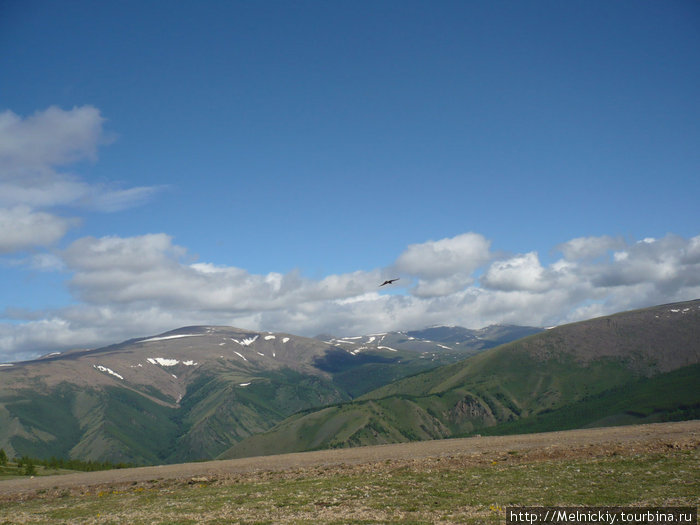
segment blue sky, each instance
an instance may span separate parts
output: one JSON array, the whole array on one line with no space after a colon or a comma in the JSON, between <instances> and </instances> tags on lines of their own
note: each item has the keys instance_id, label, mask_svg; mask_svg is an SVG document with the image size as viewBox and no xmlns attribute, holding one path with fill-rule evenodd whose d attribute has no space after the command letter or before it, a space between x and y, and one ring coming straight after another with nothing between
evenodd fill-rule
<instances>
[{"instance_id":1,"label":"blue sky","mask_svg":"<svg viewBox=\"0 0 700 525\"><path fill-rule=\"evenodd\" d=\"M54 349L94 346L191 324L224 324L304 335L364 333L447 323L477 328L494 322L550 325L636 307L700 297L700 4L691 1L443 2L32 1L1 0L0 17L0 361L26 358ZM383 278L401 276L391 288L376 289Z\"/></svg>"}]
</instances>

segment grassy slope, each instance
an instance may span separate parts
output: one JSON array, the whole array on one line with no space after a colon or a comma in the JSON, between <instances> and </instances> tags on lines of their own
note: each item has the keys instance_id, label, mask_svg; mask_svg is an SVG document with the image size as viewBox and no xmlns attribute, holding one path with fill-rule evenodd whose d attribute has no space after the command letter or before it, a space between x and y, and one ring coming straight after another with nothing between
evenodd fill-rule
<instances>
[{"instance_id":1,"label":"grassy slope","mask_svg":"<svg viewBox=\"0 0 700 525\"><path fill-rule=\"evenodd\" d=\"M595 424L600 425L639 421L652 416L660 420L693 416L698 399L696 384L700 383L697 365L665 377L682 363L697 363L700 350L698 300L672 309L666 306L625 313L561 327L492 349L457 363L415 375L372 391L353 403L327 407L321 411L300 413L285 421L267 433L243 440L221 456L225 458L350 446L440 438L468 434L506 423L517 429L516 421L523 419L523 429L538 428L539 415L545 416L543 429L572 428ZM664 401L653 415L647 413L650 400ZM688 316L675 314L687 304L694 309ZM660 375L656 381L643 380L655 374Z\"/></svg>"},{"instance_id":2,"label":"grassy slope","mask_svg":"<svg viewBox=\"0 0 700 525\"><path fill-rule=\"evenodd\" d=\"M210 458L217 455L239 440L268 429L273 425L298 410L345 400L347 396L333 386L331 382L322 378L303 374L287 369L262 373L247 386L241 386L238 382L222 376L203 376L188 389L188 393L182 401L181 409L177 415L182 427L181 434L167 459L168 463Z\"/></svg>"},{"instance_id":3,"label":"grassy slope","mask_svg":"<svg viewBox=\"0 0 700 525\"><path fill-rule=\"evenodd\" d=\"M79 423L73 412L73 405L81 400L74 389L67 385L61 385L51 393L47 393L40 390L25 389L17 393L0 397L0 402L5 408L1 424L8 429L19 424L17 420L21 420L25 430L14 435L11 440L13 449L27 455L37 457L39 452L42 457L63 456L68 454L72 445L79 439L80 433Z\"/></svg>"},{"instance_id":4,"label":"grassy slope","mask_svg":"<svg viewBox=\"0 0 700 525\"><path fill-rule=\"evenodd\" d=\"M700 364L686 367L650 378L642 378L583 399L555 410L547 410L534 417L530 417L481 430L482 435L493 435L516 434L580 428L696 419L700 419Z\"/></svg>"},{"instance_id":5,"label":"grassy slope","mask_svg":"<svg viewBox=\"0 0 700 525\"><path fill-rule=\"evenodd\" d=\"M342 401L350 399L329 380L285 369L261 373L246 387L240 386L240 378L233 376L204 376L191 385L179 408L165 406L126 388L111 385L100 390L80 388L65 382L53 389L27 390L0 398L4 407L0 421L8 429L13 425L22 427L10 439L12 453L42 458L54 456L142 464L189 461L213 457L225 450L238 440L265 430L300 409Z\"/></svg>"},{"instance_id":6,"label":"grassy slope","mask_svg":"<svg viewBox=\"0 0 700 525\"><path fill-rule=\"evenodd\" d=\"M235 457L326 448L441 438L470 433L495 424L528 416L538 411L555 409L622 384L633 378L621 363L610 360L594 363L582 370L574 366L569 358L552 361L546 366L509 345L471 358L461 363L418 375L371 393L357 401L298 414L285 421L269 433L255 436L235 445L224 457ZM534 370L526 375L523 370Z\"/></svg>"},{"instance_id":7,"label":"grassy slope","mask_svg":"<svg viewBox=\"0 0 700 525\"><path fill-rule=\"evenodd\" d=\"M19 420L25 429L24 434L15 435L11 440L12 447L22 455L44 458L52 457L78 457L103 461L149 463L156 462L162 459L169 443L173 441L177 427L171 420L173 410L153 402L127 389L110 387L100 391L81 389L67 383L62 383L56 388L45 392L23 391L20 396L3 400L10 419Z\"/></svg>"}]
</instances>

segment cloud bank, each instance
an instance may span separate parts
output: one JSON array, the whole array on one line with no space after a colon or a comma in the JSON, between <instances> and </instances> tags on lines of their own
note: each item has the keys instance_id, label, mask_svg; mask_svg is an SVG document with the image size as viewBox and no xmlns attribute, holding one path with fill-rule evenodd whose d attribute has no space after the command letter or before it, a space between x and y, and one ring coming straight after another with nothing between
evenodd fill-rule
<instances>
[{"instance_id":1,"label":"cloud bank","mask_svg":"<svg viewBox=\"0 0 700 525\"><path fill-rule=\"evenodd\" d=\"M552 248L561 256L545 264L536 251L509 254L491 249L496 242L477 232L466 232L453 237L410 244L388 266L311 279L300 272L257 274L242 268L198 260L165 232L131 236L81 237L66 245L66 233L81 222L80 213L86 210L113 212L144 203L159 189L154 187L130 187L86 181L66 168L77 163L95 161L100 146L110 141L99 110L89 105L65 110L53 106L24 118L10 111L0 112L0 256L13 265L24 265L34 271L62 271L72 300L71 305L49 310L29 311L8 306L0 314L0 362L31 358L47 352L79 347L93 347L193 324L220 324L305 335L328 333L344 335L416 328L437 324L452 324L475 328L497 323L547 326L644 306L700 298L700 237L685 238L670 234L660 239L627 240L614 236L572 238ZM398 277L402 279L390 287L377 288L384 279Z\"/></svg>"},{"instance_id":2,"label":"cloud bank","mask_svg":"<svg viewBox=\"0 0 700 525\"><path fill-rule=\"evenodd\" d=\"M491 242L480 234L471 232L454 237L408 246L389 267L312 279L304 277L297 272L254 274L240 268L192 261L185 247L176 245L171 236L162 233L131 237L80 238L58 253L62 266L72 275L67 286L79 304L50 312L15 313L14 323L0 324L0 347L6 360L32 356L48 350L104 344L135 336L147 335L188 324L228 324L245 328L309 335L326 332L344 335L424 327L433 324L457 324L474 328L500 322L547 326L644 306L700 297L700 236L687 239L675 235L632 242L606 237L575 238L558 246L561 258L544 265L536 252L500 256L490 251ZM377 287L384 277L395 272L403 279L388 292Z\"/></svg>"}]
</instances>

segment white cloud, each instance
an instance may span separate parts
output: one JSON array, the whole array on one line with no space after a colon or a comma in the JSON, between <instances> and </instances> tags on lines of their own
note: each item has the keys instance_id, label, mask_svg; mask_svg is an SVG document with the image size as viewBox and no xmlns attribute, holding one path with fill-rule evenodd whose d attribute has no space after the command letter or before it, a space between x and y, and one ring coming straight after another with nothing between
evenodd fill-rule
<instances>
[{"instance_id":1,"label":"white cloud","mask_svg":"<svg viewBox=\"0 0 700 525\"><path fill-rule=\"evenodd\" d=\"M424 298L439 297L450 295L463 289L474 281L473 277L469 274L463 273L458 273L451 276L441 278L429 279L418 279L416 286L410 290L413 296Z\"/></svg>"},{"instance_id":2,"label":"white cloud","mask_svg":"<svg viewBox=\"0 0 700 525\"><path fill-rule=\"evenodd\" d=\"M174 310L191 309L239 312L276 309L299 303L328 300L355 296L377 286L378 272L358 272L342 275L332 275L317 281L302 278L298 273L257 275L235 267L218 266L208 263L186 263L186 249L173 244L171 238L163 233L127 238L114 237L78 239L63 252L66 264L74 273L69 285L76 296L89 303L98 304L123 304L134 303L153 304Z\"/></svg>"},{"instance_id":3,"label":"white cloud","mask_svg":"<svg viewBox=\"0 0 700 525\"><path fill-rule=\"evenodd\" d=\"M614 264L596 266L597 271L592 277L592 281L595 286L609 288L647 283L662 288L674 287L680 284L687 285L695 285L700 284L700 268L700 259L695 252L698 237L689 240L673 235L668 235L662 239L656 240L648 238L628 246L622 252L616 252Z\"/></svg>"},{"instance_id":4,"label":"white cloud","mask_svg":"<svg viewBox=\"0 0 700 525\"><path fill-rule=\"evenodd\" d=\"M70 288L78 304L46 313L13 311L13 323L0 324L0 351L9 357L77 346L96 346L192 324L226 324L250 329L282 331L304 335L327 333L346 335L415 328L436 324L456 324L475 328L498 322L547 326L628 309L700 297L700 236L688 239L672 235L651 241L620 244L603 242L608 252L583 248L584 242L564 243L578 253L544 266L535 251L488 262L490 242L476 234L409 246L393 267L308 279L298 272L253 274L242 268L193 261L184 247L177 246L169 235L155 234L136 237L81 238L56 255L71 275ZM401 267L403 287L390 293L376 287L382 276ZM449 260L441 262L438 254L446 254ZM408 286L409 293L395 293Z\"/></svg>"},{"instance_id":5,"label":"white cloud","mask_svg":"<svg viewBox=\"0 0 700 525\"><path fill-rule=\"evenodd\" d=\"M598 237L583 237L575 238L557 246L557 249L561 251L567 260L594 259L607 254L609 251L621 248L625 245L624 240L619 237L602 236Z\"/></svg>"},{"instance_id":6,"label":"white cloud","mask_svg":"<svg viewBox=\"0 0 700 525\"><path fill-rule=\"evenodd\" d=\"M541 265L537 253L531 252L526 254L513 257L509 259L497 261L491 264L485 275L481 279L482 284L491 289L509 291L542 291L546 289L549 283L545 279L545 270Z\"/></svg>"},{"instance_id":7,"label":"white cloud","mask_svg":"<svg viewBox=\"0 0 700 525\"><path fill-rule=\"evenodd\" d=\"M64 218L49 213L35 211L25 206L16 206L8 209L0 208L0 254L16 252L37 246L44 246L53 244L62 238L70 227L76 224L76 220Z\"/></svg>"},{"instance_id":8,"label":"white cloud","mask_svg":"<svg viewBox=\"0 0 700 525\"><path fill-rule=\"evenodd\" d=\"M480 234L470 232L450 238L410 245L397 259L394 265L394 271L417 278L417 282L412 291L413 295L426 298L442 296L457 292L474 282L473 273L491 258L490 247L490 242Z\"/></svg>"},{"instance_id":9,"label":"white cloud","mask_svg":"<svg viewBox=\"0 0 700 525\"><path fill-rule=\"evenodd\" d=\"M99 184L94 184L86 188L82 196L75 201L74 205L79 208L83 208L96 211L109 213L119 211L144 204L157 192L161 191L162 187L158 186L146 186L121 189L113 185Z\"/></svg>"},{"instance_id":10,"label":"white cloud","mask_svg":"<svg viewBox=\"0 0 700 525\"><path fill-rule=\"evenodd\" d=\"M77 275L100 271L114 271L139 273L149 271L154 269L158 270L176 263L179 258L185 255L186 249L172 244L171 236L164 234L150 234L141 236L125 238L116 236L109 236L100 238L84 237L74 242L63 252L63 256L69 266L76 271Z\"/></svg>"},{"instance_id":11,"label":"white cloud","mask_svg":"<svg viewBox=\"0 0 700 525\"><path fill-rule=\"evenodd\" d=\"M35 207L47 207L70 204L85 199L91 190L89 185L70 173L58 172L57 168L85 160L96 161L98 145L104 141L103 126L104 120L97 109L91 106L83 106L68 110L52 107L23 118L8 110L0 114L0 203L6 206L21 205Z\"/></svg>"},{"instance_id":12,"label":"white cloud","mask_svg":"<svg viewBox=\"0 0 700 525\"><path fill-rule=\"evenodd\" d=\"M53 106L24 118L8 110L0 114L0 253L8 253L33 247L50 245L61 239L77 221L59 216L49 209L59 206L111 212L144 203L158 188L153 187L121 188L114 184L91 183L61 169L81 161L96 161L99 146L108 141L103 128L105 120L97 109L91 106L75 107L67 111Z\"/></svg>"},{"instance_id":13,"label":"white cloud","mask_svg":"<svg viewBox=\"0 0 700 525\"><path fill-rule=\"evenodd\" d=\"M490 258L490 242L479 234L470 232L450 238L410 245L396 260L395 266L398 271L427 279L450 277L456 274L463 274L470 275Z\"/></svg>"},{"instance_id":14,"label":"white cloud","mask_svg":"<svg viewBox=\"0 0 700 525\"><path fill-rule=\"evenodd\" d=\"M95 160L99 143L103 140L102 127L104 120L97 109L91 106L75 107L68 111L52 106L31 116L23 118L8 110L0 114L0 164L14 174L39 175L54 166L70 164L86 158Z\"/></svg>"}]
</instances>

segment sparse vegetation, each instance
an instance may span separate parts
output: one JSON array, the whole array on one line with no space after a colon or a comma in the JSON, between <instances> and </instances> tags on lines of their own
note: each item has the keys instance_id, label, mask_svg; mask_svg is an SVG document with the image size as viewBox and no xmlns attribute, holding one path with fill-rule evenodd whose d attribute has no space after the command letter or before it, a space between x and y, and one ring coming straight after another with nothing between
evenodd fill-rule
<instances>
[{"instance_id":1,"label":"sparse vegetation","mask_svg":"<svg viewBox=\"0 0 700 525\"><path fill-rule=\"evenodd\" d=\"M133 467L133 464L125 463L117 463L89 461L85 461L74 459L67 459L51 457L50 459L39 459L25 456L9 461L5 453L5 461L2 463L2 454L5 451L0 449L0 480L20 477L33 476L42 476L59 474L73 472L92 472L106 470L129 468Z\"/></svg>"},{"instance_id":2,"label":"sparse vegetation","mask_svg":"<svg viewBox=\"0 0 700 525\"><path fill-rule=\"evenodd\" d=\"M508 505L693 505L697 504L700 457L697 438L688 438L680 441L651 441L643 444L611 442L605 445L524 449L502 448L486 452L365 462L361 464L321 465L305 468L203 477L185 477L178 480L158 480L86 487L55 488L30 497L0 499L0 523L130 523L135 524L314 523L417 523L501 524Z\"/></svg>"}]
</instances>

